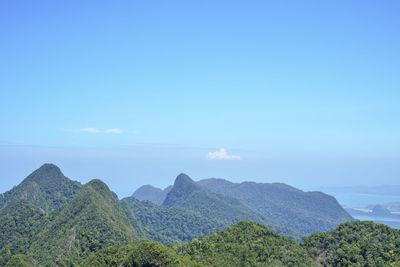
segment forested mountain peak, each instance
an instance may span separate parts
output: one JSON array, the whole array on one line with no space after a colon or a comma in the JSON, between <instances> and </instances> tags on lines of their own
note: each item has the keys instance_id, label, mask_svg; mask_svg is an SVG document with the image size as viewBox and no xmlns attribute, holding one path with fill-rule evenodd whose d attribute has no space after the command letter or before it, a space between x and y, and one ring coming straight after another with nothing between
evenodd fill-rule
<instances>
[{"instance_id":1,"label":"forested mountain peak","mask_svg":"<svg viewBox=\"0 0 400 267\"><path fill-rule=\"evenodd\" d=\"M309 251L310 256L316 259L320 266L400 266L400 230L391 228L382 224L365 221L351 221L339 225L333 230L329 232L322 232L311 235L304 238L301 244L305 249Z\"/></svg>"},{"instance_id":2,"label":"forested mountain peak","mask_svg":"<svg viewBox=\"0 0 400 267\"><path fill-rule=\"evenodd\" d=\"M175 204L177 202L176 201L184 199L189 196L189 195L195 191L205 190L202 187L195 182L187 175L183 173L180 173L176 178L174 184L172 188L167 195L165 201L164 199L163 205L167 206L171 206Z\"/></svg>"},{"instance_id":3,"label":"forested mountain peak","mask_svg":"<svg viewBox=\"0 0 400 267\"><path fill-rule=\"evenodd\" d=\"M72 199L82 186L79 182L73 181L66 177L56 165L52 164L46 163L26 177L19 185L8 191L0 195L0 210L10 203L23 199L41 208L46 211L52 210L67 202Z\"/></svg>"},{"instance_id":4,"label":"forested mountain peak","mask_svg":"<svg viewBox=\"0 0 400 267\"><path fill-rule=\"evenodd\" d=\"M111 199L114 200L118 201L118 198L109 188L104 182L98 179L92 179L92 180L88 182L85 186L85 187L87 186L92 188L95 190L105 198L111 200Z\"/></svg>"},{"instance_id":5,"label":"forested mountain peak","mask_svg":"<svg viewBox=\"0 0 400 267\"><path fill-rule=\"evenodd\" d=\"M61 171L59 167L54 164L49 163L45 163L40 167L29 175L25 180L28 181L34 181L41 184L44 184L50 180L54 180L59 181L63 180L65 177L63 173Z\"/></svg>"},{"instance_id":6,"label":"forested mountain peak","mask_svg":"<svg viewBox=\"0 0 400 267\"><path fill-rule=\"evenodd\" d=\"M87 182L71 201L57 210L50 214L51 219L37 237L31 241L33 245L27 250L39 256L37 258L40 263L48 263L61 265L71 260L77 260L85 258L90 253L98 250L106 246L115 245L125 245L136 238L137 234L119 203L118 199L114 195L105 183L97 179Z\"/></svg>"},{"instance_id":7,"label":"forested mountain peak","mask_svg":"<svg viewBox=\"0 0 400 267\"><path fill-rule=\"evenodd\" d=\"M293 240L281 236L277 234L272 230L264 225L248 221L241 221L229 227L225 230L217 232L209 236L205 236L195 239L188 243L177 246L178 249L189 254L192 260L197 261L206 265L217 266L302 266L307 267L316 265L308 255L305 249L301 248L299 244Z\"/></svg>"}]
</instances>

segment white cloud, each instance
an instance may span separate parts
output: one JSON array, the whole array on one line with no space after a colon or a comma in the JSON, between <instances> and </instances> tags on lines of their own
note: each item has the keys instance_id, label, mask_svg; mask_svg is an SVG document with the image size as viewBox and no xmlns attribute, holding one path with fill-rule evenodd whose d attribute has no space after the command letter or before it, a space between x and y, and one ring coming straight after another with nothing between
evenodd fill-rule
<instances>
[{"instance_id":1,"label":"white cloud","mask_svg":"<svg viewBox=\"0 0 400 267\"><path fill-rule=\"evenodd\" d=\"M78 131L90 133L107 133L122 134L123 132L123 130L119 128L112 128L104 130L100 130L96 128L83 128Z\"/></svg>"},{"instance_id":2,"label":"white cloud","mask_svg":"<svg viewBox=\"0 0 400 267\"><path fill-rule=\"evenodd\" d=\"M122 134L123 132L123 130L119 128L110 128L112 129L108 129L103 132L108 133Z\"/></svg>"},{"instance_id":3,"label":"white cloud","mask_svg":"<svg viewBox=\"0 0 400 267\"><path fill-rule=\"evenodd\" d=\"M213 160L224 159L228 160L233 159L240 159L240 156L238 155L228 155L228 154L225 148L221 148L220 150L214 152L210 152L207 154L207 158Z\"/></svg>"},{"instance_id":4,"label":"white cloud","mask_svg":"<svg viewBox=\"0 0 400 267\"><path fill-rule=\"evenodd\" d=\"M94 128L84 128L79 130L83 132L94 133L99 133L100 131L98 129Z\"/></svg>"}]
</instances>

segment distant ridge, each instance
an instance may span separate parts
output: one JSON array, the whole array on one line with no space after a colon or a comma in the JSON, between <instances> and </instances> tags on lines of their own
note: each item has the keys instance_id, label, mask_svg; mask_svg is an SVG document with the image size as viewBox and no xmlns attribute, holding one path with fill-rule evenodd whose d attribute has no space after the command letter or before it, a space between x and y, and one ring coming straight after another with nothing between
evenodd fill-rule
<instances>
[{"instance_id":1,"label":"distant ridge","mask_svg":"<svg viewBox=\"0 0 400 267\"><path fill-rule=\"evenodd\" d=\"M196 212L209 219L221 223L227 227L242 220L250 220L255 222L262 223L272 228L279 233L288 236L298 239L300 235L298 232L288 227L282 226L273 222L255 211L252 210L237 199L229 196L225 196L221 194L215 193L195 182L186 174L180 174L177 177L172 188L168 194L162 206L173 207L181 207Z\"/></svg>"},{"instance_id":2,"label":"distant ridge","mask_svg":"<svg viewBox=\"0 0 400 267\"><path fill-rule=\"evenodd\" d=\"M133 193L132 197L133 197L139 200L147 200L152 202L158 205L161 205L164 201L167 195L172 188L172 186L169 186L163 190L159 188L149 185L144 185L139 188Z\"/></svg>"},{"instance_id":3,"label":"distant ridge","mask_svg":"<svg viewBox=\"0 0 400 267\"><path fill-rule=\"evenodd\" d=\"M342 208L334 197L320 192L305 192L284 183L261 183L251 182L233 183L227 180L214 178L206 179L195 182L187 175L182 173L176 179L172 188L168 187L162 192L169 191L163 202L163 206L180 206L188 208L188 203L184 204L180 203L190 196L193 192L202 191L206 196L211 192L216 193L234 200L238 200L244 206L251 209L251 211L271 223L294 229L303 235L306 235L321 231L328 231L333 229L339 224L348 221L354 220L348 212ZM140 199L152 201L154 203L160 203L162 189L155 188L159 200L155 201L149 190L141 190ZM206 188L209 193L204 193Z\"/></svg>"},{"instance_id":4,"label":"distant ridge","mask_svg":"<svg viewBox=\"0 0 400 267\"><path fill-rule=\"evenodd\" d=\"M400 231L378 223L353 221L340 224L332 231L312 234L297 242L280 235L298 238L296 231L270 221L244 204L246 198L263 202L269 207L291 203L293 212L307 202L315 212L321 212L337 202L334 198L318 192L305 192L284 184L264 184L249 182L238 184L219 179L207 179L206 183L214 184L214 188L231 194L234 186L236 198L212 192L184 174L179 174L166 198L168 205L160 205L130 197L120 200L102 180L95 179L80 187L78 192L72 195L70 200L64 203L69 183L74 182L65 177L55 165L47 164L30 175L19 185L9 192L14 193L4 199L6 204L0 209L0 266L204 266L280 266L400 266ZM47 212L42 208L45 203L59 203ZM384 207L377 206L377 212L387 213ZM53 202L37 201L48 196ZM303 214L292 213L294 221ZM167 246L154 242L154 240L167 244L174 243ZM53 182L55 186L51 191Z\"/></svg>"},{"instance_id":5,"label":"distant ridge","mask_svg":"<svg viewBox=\"0 0 400 267\"><path fill-rule=\"evenodd\" d=\"M276 223L295 229L306 235L321 231L328 231L333 229L339 224L348 221L354 220L339 204L335 198L329 195L319 192L304 192L298 189L282 183L259 183L251 182L233 183L223 179L218 179L212 178L199 181L198 183L212 191L223 195L237 198L253 210L258 212Z\"/></svg>"}]
</instances>

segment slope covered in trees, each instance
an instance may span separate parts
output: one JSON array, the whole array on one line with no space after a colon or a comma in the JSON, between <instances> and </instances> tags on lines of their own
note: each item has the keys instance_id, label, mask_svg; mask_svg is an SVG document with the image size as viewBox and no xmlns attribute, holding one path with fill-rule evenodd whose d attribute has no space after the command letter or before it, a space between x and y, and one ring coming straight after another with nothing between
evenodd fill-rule
<instances>
[{"instance_id":1,"label":"slope covered in trees","mask_svg":"<svg viewBox=\"0 0 400 267\"><path fill-rule=\"evenodd\" d=\"M137 240L126 246L115 246L109 247L94 253L85 260L80 266L84 267L88 266L99 267L109 266L118 267L158 266L203 266L190 260L190 256L186 254L181 253L173 248L163 245L159 243L146 240Z\"/></svg>"},{"instance_id":2,"label":"slope covered in trees","mask_svg":"<svg viewBox=\"0 0 400 267\"><path fill-rule=\"evenodd\" d=\"M302 235L306 235L321 231L328 231L333 229L339 224L354 219L339 204L334 197L320 192L305 192L285 184L281 183L257 183L253 182L233 183L223 179L207 179L198 181L196 186L187 175L182 175L177 178L182 178L181 185L174 184L174 188L172 194L164 194L172 190L171 185L164 190L150 186L144 186L135 191L133 196L140 200L148 200L159 205L164 198L163 205L172 206L183 206L189 209L187 198L191 198L190 194L193 192L200 192L202 188L229 199L239 200L241 204L251 211L269 222L269 225L275 224L295 230ZM186 183L184 177L188 178ZM195 203L199 203L196 199Z\"/></svg>"},{"instance_id":3,"label":"slope covered in trees","mask_svg":"<svg viewBox=\"0 0 400 267\"><path fill-rule=\"evenodd\" d=\"M0 212L4 207L13 202L17 202L20 200L25 200L46 211L50 211L66 203L72 199L80 189L81 185L79 182L73 181L64 176L60 169L55 164L44 164L23 180L19 185L8 191L0 195Z\"/></svg>"},{"instance_id":4,"label":"slope covered in trees","mask_svg":"<svg viewBox=\"0 0 400 267\"><path fill-rule=\"evenodd\" d=\"M204 235L209 235L217 231L225 228L224 224L220 223L213 219L207 218L196 212L179 207L173 207L159 206L149 201L140 201L132 197L121 199L121 204L136 230L139 229L138 233L140 237L159 242L164 243L162 244L185 242L190 241L194 238Z\"/></svg>"},{"instance_id":5,"label":"slope covered in trees","mask_svg":"<svg viewBox=\"0 0 400 267\"><path fill-rule=\"evenodd\" d=\"M309 253L316 260L323 266L400 266L400 230L391 228L382 224L364 221L354 221L341 224L334 231L317 233L304 238L302 245Z\"/></svg>"},{"instance_id":6,"label":"slope covered in trees","mask_svg":"<svg viewBox=\"0 0 400 267\"><path fill-rule=\"evenodd\" d=\"M315 264L304 249L295 241L281 236L277 234L269 228L263 225L247 221L242 221L221 232L217 232L212 235L198 238L189 243L177 246L177 249L190 255L192 260L208 265L217 266L314 266Z\"/></svg>"},{"instance_id":7,"label":"slope covered in trees","mask_svg":"<svg viewBox=\"0 0 400 267\"><path fill-rule=\"evenodd\" d=\"M263 225L247 221L242 221L223 231L217 232L211 235L197 238L192 241L169 248L150 241L137 241L128 246L106 248L88 257L83 266L148 266L153 266L158 264L162 266L305 266L386 266L400 266L400 232L383 225L370 222L363 222L355 221L342 224L332 231L323 233L318 233L304 239L300 244L290 239L278 235L270 229Z\"/></svg>"},{"instance_id":8,"label":"slope covered in trees","mask_svg":"<svg viewBox=\"0 0 400 267\"><path fill-rule=\"evenodd\" d=\"M116 195L100 180L93 180L85 185L66 202L64 194L50 194L51 202L35 201L41 198L28 198L19 196L32 196L35 187L17 186L15 197L7 200L0 210L0 266L208 266L400 266L400 231L377 223L353 221L341 224L334 230L314 234L305 238L300 242L279 235L265 225L262 216L249 209L236 199L214 193L194 182L188 176L180 175L161 207L148 201L140 201L132 197L119 201ZM47 172L35 173L35 183L40 184L41 190L47 186L42 177L54 177L59 180L51 165ZM247 216L256 216L263 224L243 220ZM56 182L58 192L69 192L60 190L60 182ZM153 240L166 243L175 242L166 246ZM55 204L51 210L43 208L53 206L47 203ZM24 194L18 195L22 187ZM233 225L236 219L242 221ZM41 194L50 193L45 190ZM21 184L26 184L26 178ZM137 237L145 238L140 241Z\"/></svg>"},{"instance_id":9,"label":"slope covered in trees","mask_svg":"<svg viewBox=\"0 0 400 267\"><path fill-rule=\"evenodd\" d=\"M201 185L216 193L236 198L245 204L253 210L258 212L267 218L278 224L292 228L306 235L321 231L328 231L333 229L339 224L353 219L339 204L334 197L325 194L320 192L305 192L285 184L279 183L257 183L253 182L233 183L223 179L207 179L197 182Z\"/></svg>"},{"instance_id":10,"label":"slope covered in trees","mask_svg":"<svg viewBox=\"0 0 400 267\"><path fill-rule=\"evenodd\" d=\"M295 241L278 235L266 226L247 221L243 221L234 225L223 231L218 232L211 235L198 238L190 242L172 247L167 247L154 242L143 240L134 241L130 246L108 248L101 250L90 256L83 262L82 266L297 266L318 266L315 262L299 244Z\"/></svg>"},{"instance_id":11,"label":"slope covered in trees","mask_svg":"<svg viewBox=\"0 0 400 267\"><path fill-rule=\"evenodd\" d=\"M126 245L136 237L136 233L129 221L115 196L104 183L99 180L93 180L82 188L79 192L70 202L47 214L42 215L30 204L22 204L19 212L2 217L8 220L4 223L8 225L13 222L16 226L7 228L11 235L16 236L13 240L0 249L0 264L9 261L12 255L20 253L30 256L40 265L66 265L78 262L86 257L91 253L105 247L112 245ZM19 226L25 222L32 222L27 226ZM19 237L14 233L18 231Z\"/></svg>"},{"instance_id":12,"label":"slope covered in trees","mask_svg":"<svg viewBox=\"0 0 400 267\"><path fill-rule=\"evenodd\" d=\"M301 236L298 232L288 227L285 227L275 223L256 212L252 210L235 198L214 193L198 184L185 174L180 174L176 179L172 188L168 194L162 206L173 207L181 207L198 213L209 220L213 220L225 226L225 228L237 222L244 220L249 220L265 224L281 234L287 236L297 239Z\"/></svg>"}]
</instances>

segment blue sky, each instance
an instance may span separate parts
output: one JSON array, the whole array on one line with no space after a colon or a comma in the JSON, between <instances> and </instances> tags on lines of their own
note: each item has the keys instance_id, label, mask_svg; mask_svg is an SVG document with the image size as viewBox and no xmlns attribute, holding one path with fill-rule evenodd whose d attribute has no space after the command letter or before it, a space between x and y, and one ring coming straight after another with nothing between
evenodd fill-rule
<instances>
[{"instance_id":1,"label":"blue sky","mask_svg":"<svg viewBox=\"0 0 400 267\"><path fill-rule=\"evenodd\" d=\"M121 196L129 195L140 185L149 183L161 187L168 186L181 171L195 178L221 177L235 181L284 182L303 188L342 184L398 184L400 173L400 31L400 3L395 1L104 1L4 1L0 5L0 180L0 192L8 190L44 162L54 162L71 178L85 182L93 178L102 178Z\"/></svg>"}]
</instances>

